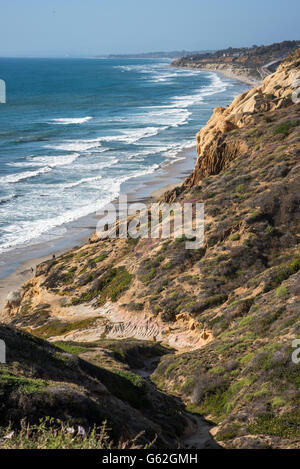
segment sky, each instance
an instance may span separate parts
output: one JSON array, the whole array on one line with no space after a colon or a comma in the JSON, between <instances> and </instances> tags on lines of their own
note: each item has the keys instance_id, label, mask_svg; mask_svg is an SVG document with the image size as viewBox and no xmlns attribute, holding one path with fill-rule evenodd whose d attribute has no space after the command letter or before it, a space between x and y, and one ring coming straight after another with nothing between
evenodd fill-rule
<instances>
[{"instance_id":1,"label":"sky","mask_svg":"<svg viewBox=\"0 0 300 469\"><path fill-rule=\"evenodd\" d=\"M36 56L42 57L89 56L116 53L137 53L155 51L188 50L212 50L229 47L236 47L269 44L285 40L300 39L300 0L115 0L0 0L0 56L21 57Z\"/></svg>"}]
</instances>

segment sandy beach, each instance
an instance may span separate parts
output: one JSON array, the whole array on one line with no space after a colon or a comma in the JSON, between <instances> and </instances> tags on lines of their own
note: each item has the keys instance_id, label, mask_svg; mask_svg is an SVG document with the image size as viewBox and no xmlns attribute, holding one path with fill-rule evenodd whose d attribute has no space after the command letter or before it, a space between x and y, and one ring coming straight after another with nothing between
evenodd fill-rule
<instances>
[{"instance_id":1,"label":"sandy beach","mask_svg":"<svg viewBox=\"0 0 300 469\"><path fill-rule=\"evenodd\" d=\"M227 78L233 79L249 85L252 87L255 87L261 85L262 81L263 80L256 79L245 73L238 73L236 72L238 71L228 67L228 68L211 67L209 68L202 69L203 71L206 70L214 71L214 72L218 73Z\"/></svg>"},{"instance_id":2,"label":"sandy beach","mask_svg":"<svg viewBox=\"0 0 300 469\"><path fill-rule=\"evenodd\" d=\"M0 312L6 304L7 295L11 292L18 289L27 281L34 276L36 266L52 257L54 253L57 257L70 249L87 242L90 235L95 231L98 218L95 213L88 217L85 217L65 227L65 236L49 241L49 243L41 243L14 251L10 251L6 254L0 256L0 276ZM150 203L160 197L164 192L173 188L181 184L194 168L196 157L196 151L194 147L180 152L177 159L149 175L140 179L136 178L131 181L122 188L122 192L127 194L129 202L142 202ZM111 202L116 204L116 200Z\"/></svg>"},{"instance_id":3,"label":"sandy beach","mask_svg":"<svg viewBox=\"0 0 300 469\"><path fill-rule=\"evenodd\" d=\"M245 73L240 72L239 73L237 69L233 69L233 67L220 65L221 66L215 66L210 64L210 65L206 67L191 66L179 67L187 70L210 71L217 73L224 77L244 83L252 87L256 87L261 85L262 81L251 76ZM172 65L170 67L176 67L178 66Z\"/></svg>"}]
</instances>

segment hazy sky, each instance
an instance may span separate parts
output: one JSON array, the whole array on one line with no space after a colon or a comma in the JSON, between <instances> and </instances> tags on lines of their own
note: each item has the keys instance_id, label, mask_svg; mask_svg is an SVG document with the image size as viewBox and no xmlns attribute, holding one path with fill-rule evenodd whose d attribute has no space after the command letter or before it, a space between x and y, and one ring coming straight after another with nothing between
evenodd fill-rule
<instances>
[{"instance_id":1,"label":"hazy sky","mask_svg":"<svg viewBox=\"0 0 300 469\"><path fill-rule=\"evenodd\" d=\"M300 0L107 0L0 0L0 56L44 56L89 55L113 53L144 52L160 50L198 50L266 44L289 39L300 39Z\"/></svg>"}]
</instances>

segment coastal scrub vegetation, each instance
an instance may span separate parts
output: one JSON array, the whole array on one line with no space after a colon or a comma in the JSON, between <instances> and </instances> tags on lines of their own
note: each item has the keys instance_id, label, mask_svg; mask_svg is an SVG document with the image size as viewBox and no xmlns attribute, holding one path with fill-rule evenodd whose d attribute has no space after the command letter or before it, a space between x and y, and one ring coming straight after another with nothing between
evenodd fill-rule
<instances>
[{"instance_id":1,"label":"coastal scrub vegetation","mask_svg":"<svg viewBox=\"0 0 300 469\"><path fill-rule=\"evenodd\" d=\"M46 417L35 425L30 425L26 420L22 420L19 430L12 430L11 426L4 429L0 429L0 449L36 449L42 450L69 449L93 449L97 450L112 449L140 449L144 448L138 442L141 435L138 435L130 441L124 441L120 440L117 444L111 440L106 422L99 428L94 427L86 433L85 429L80 426L75 427L64 423L57 419Z\"/></svg>"},{"instance_id":2,"label":"coastal scrub vegetation","mask_svg":"<svg viewBox=\"0 0 300 469\"><path fill-rule=\"evenodd\" d=\"M137 364L141 363L143 354L147 357L156 357L156 346L159 354L167 353L159 345L140 342L123 343L124 357L122 362L114 358L113 353L108 354L105 342L73 344L60 342L58 347L46 341L11 327L0 325L0 333L7 345L8 355L6 364L0 364L1 423L0 430L0 448L34 449L75 448L143 448L147 445L172 447L172 442L184 434L185 422L180 403L157 390L128 368L127 361L135 360ZM113 351L114 341L110 341L110 346ZM80 357L89 358L89 362ZM126 421L121 417L126 414ZM157 428L161 429L158 435Z\"/></svg>"}]
</instances>

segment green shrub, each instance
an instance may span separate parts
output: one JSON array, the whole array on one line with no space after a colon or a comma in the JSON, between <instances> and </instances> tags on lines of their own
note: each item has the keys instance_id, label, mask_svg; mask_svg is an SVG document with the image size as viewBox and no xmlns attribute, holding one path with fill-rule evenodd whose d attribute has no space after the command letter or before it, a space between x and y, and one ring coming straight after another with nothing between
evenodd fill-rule
<instances>
[{"instance_id":1,"label":"green shrub","mask_svg":"<svg viewBox=\"0 0 300 469\"><path fill-rule=\"evenodd\" d=\"M81 353L87 352L90 348L89 347L85 347L69 342L64 342L60 341L58 342L54 342L54 345L64 351L71 354L77 355Z\"/></svg>"},{"instance_id":2,"label":"green shrub","mask_svg":"<svg viewBox=\"0 0 300 469\"><path fill-rule=\"evenodd\" d=\"M148 284L155 278L157 273L157 269L154 267L152 267L149 272L141 277L142 282L146 284Z\"/></svg>"},{"instance_id":3,"label":"green shrub","mask_svg":"<svg viewBox=\"0 0 300 469\"><path fill-rule=\"evenodd\" d=\"M140 303L130 302L128 305L128 309L132 311L143 311L144 307L144 303Z\"/></svg>"},{"instance_id":4,"label":"green shrub","mask_svg":"<svg viewBox=\"0 0 300 469\"><path fill-rule=\"evenodd\" d=\"M94 264L94 263L96 264L103 261L104 260L108 257L108 254L106 253L102 253L102 254L95 258L89 260L88 263L90 264Z\"/></svg>"},{"instance_id":5,"label":"green shrub","mask_svg":"<svg viewBox=\"0 0 300 469\"><path fill-rule=\"evenodd\" d=\"M243 365L247 364L254 358L255 354L254 353L250 353L245 355L240 359L240 363Z\"/></svg>"},{"instance_id":6,"label":"green shrub","mask_svg":"<svg viewBox=\"0 0 300 469\"><path fill-rule=\"evenodd\" d=\"M272 408L283 407L285 404L286 403L284 399L278 396L272 399L271 404Z\"/></svg>"},{"instance_id":7,"label":"green shrub","mask_svg":"<svg viewBox=\"0 0 300 469\"><path fill-rule=\"evenodd\" d=\"M167 305L161 315L161 318L163 322L174 322L176 318L177 310L177 305L176 303L172 303L174 304Z\"/></svg>"},{"instance_id":8,"label":"green shrub","mask_svg":"<svg viewBox=\"0 0 300 469\"><path fill-rule=\"evenodd\" d=\"M18 390L26 394L33 394L37 392L41 391L46 388L47 382L43 380L39 379L32 379L20 377L15 375L9 371L4 370L0 370L0 382L1 394L5 388L9 388L14 390Z\"/></svg>"},{"instance_id":9,"label":"green shrub","mask_svg":"<svg viewBox=\"0 0 300 469\"><path fill-rule=\"evenodd\" d=\"M269 392L268 384L266 383L262 385L259 391L258 391L253 394L253 398L258 398L265 397L270 395L270 390Z\"/></svg>"},{"instance_id":10,"label":"green shrub","mask_svg":"<svg viewBox=\"0 0 300 469\"><path fill-rule=\"evenodd\" d=\"M214 416L219 417L227 415L232 409L232 405L230 399L228 391L225 388L217 390L215 393L208 394L204 400L199 406L200 411L205 415L210 414Z\"/></svg>"},{"instance_id":11,"label":"green shrub","mask_svg":"<svg viewBox=\"0 0 300 469\"><path fill-rule=\"evenodd\" d=\"M115 373L129 381L132 384L136 387L140 389L143 389L145 385L145 380L141 377L135 374L130 371L124 370L116 370Z\"/></svg>"},{"instance_id":12,"label":"green shrub","mask_svg":"<svg viewBox=\"0 0 300 469\"><path fill-rule=\"evenodd\" d=\"M132 280L133 276L126 270L124 266L119 267L110 269L103 274L97 282L97 286L87 292L83 293L79 298L75 298L71 301L73 305L79 304L90 301L95 298L99 297L97 304L99 306L103 305L109 298L112 302L116 302L119 298L129 286Z\"/></svg>"},{"instance_id":13,"label":"green shrub","mask_svg":"<svg viewBox=\"0 0 300 469\"><path fill-rule=\"evenodd\" d=\"M105 273L101 279L101 284L99 288L101 292L99 304L100 305L104 304L109 298L112 302L116 302L121 295L127 290L134 276L126 270L124 266L119 267L111 269L106 273Z\"/></svg>"},{"instance_id":14,"label":"green shrub","mask_svg":"<svg viewBox=\"0 0 300 469\"><path fill-rule=\"evenodd\" d=\"M240 234L238 233L234 233L236 234L231 235L229 239L232 241L239 241L240 239Z\"/></svg>"},{"instance_id":15,"label":"green shrub","mask_svg":"<svg viewBox=\"0 0 300 469\"><path fill-rule=\"evenodd\" d=\"M245 191L245 184L241 184L237 186L235 192L238 194L243 194Z\"/></svg>"},{"instance_id":16,"label":"green shrub","mask_svg":"<svg viewBox=\"0 0 300 469\"><path fill-rule=\"evenodd\" d=\"M217 433L216 438L217 441L223 441L223 442L231 440L237 437L239 433L240 427L240 425L236 423L237 424L233 423L225 429Z\"/></svg>"},{"instance_id":17,"label":"green shrub","mask_svg":"<svg viewBox=\"0 0 300 469\"><path fill-rule=\"evenodd\" d=\"M300 258L297 258L292 261L276 268L274 270L271 274L270 278L265 282L264 291L265 292L271 291L272 290L281 285L283 281L287 280L288 278L296 273L300 270Z\"/></svg>"},{"instance_id":18,"label":"green shrub","mask_svg":"<svg viewBox=\"0 0 300 469\"><path fill-rule=\"evenodd\" d=\"M250 317L246 317L239 321L238 326L241 327L249 326L253 321L253 317L249 316Z\"/></svg>"},{"instance_id":19,"label":"green shrub","mask_svg":"<svg viewBox=\"0 0 300 469\"><path fill-rule=\"evenodd\" d=\"M124 447L124 442L114 443L110 437L106 422L99 428L94 427L87 430L86 435L78 435L74 429L74 434L66 430L71 426L53 418L48 417L41 419L39 425L31 425L23 419L20 430L14 431L12 437L8 439L3 438L12 432L11 427L5 428L0 428L1 448L4 449L30 450L35 449L42 450L65 449L94 449L99 450L116 448L120 449ZM141 448L135 439L126 443L126 448L131 449Z\"/></svg>"},{"instance_id":20,"label":"green shrub","mask_svg":"<svg viewBox=\"0 0 300 469\"><path fill-rule=\"evenodd\" d=\"M283 298L287 296L288 296L288 291L287 287L283 286L279 286L281 287L277 288L276 292L276 296L279 298Z\"/></svg>"},{"instance_id":21,"label":"green shrub","mask_svg":"<svg viewBox=\"0 0 300 469\"><path fill-rule=\"evenodd\" d=\"M210 372L214 373L215 374L223 374L225 372L225 368L222 366L216 366L218 367L211 368Z\"/></svg>"},{"instance_id":22,"label":"green shrub","mask_svg":"<svg viewBox=\"0 0 300 469\"><path fill-rule=\"evenodd\" d=\"M93 299L97 296L97 292L95 291L89 291L84 293L78 298L73 298L71 304L73 305L77 305L82 303L91 301Z\"/></svg>"},{"instance_id":23,"label":"green shrub","mask_svg":"<svg viewBox=\"0 0 300 469\"><path fill-rule=\"evenodd\" d=\"M275 416L272 414L266 414L258 418L253 424L249 425L248 429L251 434L256 434L276 436L283 438L295 439L300 437L300 410L298 409L293 412L284 414L280 416Z\"/></svg>"},{"instance_id":24,"label":"green shrub","mask_svg":"<svg viewBox=\"0 0 300 469\"><path fill-rule=\"evenodd\" d=\"M263 215L262 211L258 209L251 211L249 218L248 217L248 222L253 223L262 219Z\"/></svg>"},{"instance_id":25,"label":"green shrub","mask_svg":"<svg viewBox=\"0 0 300 469\"><path fill-rule=\"evenodd\" d=\"M32 334L45 339L57 336L64 335L74 330L79 330L84 329L89 326L93 324L96 320L96 318L89 318L84 320L66 323L67 322L62 322L58 320L54 320L43 326L31 330Z\"/></svg>"},{"instance_id":26,"label":"green shrub","mask_svg":"<svg viewBox=\"0 0 300 469\"><path fill-rule=\"evenodd\" d=\"M273 133L275 135L279 135L286 136L288 135L290 130L300 125L300 121L299 120L297 121L292 121L283 123L278 125L274 128Z\"/></svg>"},{"instance_id":27,"label":"green shrub","mask_svg":"<svg viewBox=\"0 0 300 469\"><path fill-rule=\"evenodd\" d=\"M190 308L189 312L193 313L194 314L198 314L203 312L208 309L219 306L225 303L228 299L228 295L224 294L220 295L215 295L195 304Z\"/></svg>"}]
</instances>

